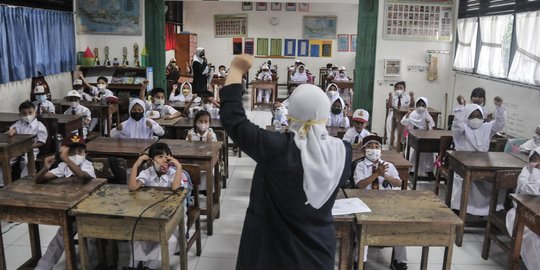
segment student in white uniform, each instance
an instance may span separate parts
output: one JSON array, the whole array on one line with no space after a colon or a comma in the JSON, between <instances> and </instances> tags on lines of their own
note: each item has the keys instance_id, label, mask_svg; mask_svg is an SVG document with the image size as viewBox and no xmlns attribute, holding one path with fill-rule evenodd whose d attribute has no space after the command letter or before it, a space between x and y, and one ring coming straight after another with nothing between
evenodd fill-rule
<instances>
[{"instance_id":1,"label":"student in white uniform","mask_svg":"<svg viewBox=\"0 0 540 270\"><path fill-rule=\"evenodd\" d=\"M6 133L10 137L16 134L25 134L36 135L33 146L34 158L39 154L39 148L45 144L48 136L48 132L46 128L36 117L36 111L33 103L29 101L25 101L19 105L19 111L21 119L13 124ZM27 163L28 159L27 154L20 157L21 178L28 175ZM0 186L4 186L3 172L0 167ZM17 158L12 158L10 161L10 166L16 163Z\"/></svg>"},{"instance_id":2,"label":"student in white uniform","mask_svg":"<svg viewBox=\"0 0 540 270\"><path fill-rule=\"evenodd\" d=\"M520 146L520 151L526 153L528 153L540 146L540 125L538 125L535 130L535 133L530 140L526 141L525 143Z\"/></svg>"},{"instance_id":3,"label":"student in white uniform","mask_svg":"<svg viewBox=\"0 0 540 270\"><path fill-rule=\"evenodd\" d=\"M394 187L401 187L402 181L399 177L398 172L394 165L381 159L382 147L382 138L374 135L369 135L362 140L362 148L365 158L357 163L353 177L356 188L361 189L390 190ZM407 254L406 249L403 245L394 247L395 258L392 262L392 268L396 270L407 270ZM363 261L367 260L367 247L366 245Z\"/></svg>"},{"instance_id":4,"label":"student in white uniform","mask_svg":"<svg viewBox=\"0 0 540 270\"><path fill-rule=\"evenodd\" d=\"M271 124L277 129L277 127L286 126L288 126L288 118L287 120L288 111L286 107L280 102L277 101L273 104Z\"/></svg>"},{"instance_id":5,"label":"student in white uniform","mask_svg":"<svg viewBox=\"0 0 540 270\"><path fill-rule=\"evenodd\" d=\"M50 170L51 166L55 163L55 156L49 156L44 159L44 166L37 174L35 182L38 184L46 184L47 182L56 178L69 177L74 177L91 180L96 177L93 165L90 161L86 160L86 147L84 139L77 135L72 134L63 141L60 151L61 161L55 169ZM64 251L63 229L59 228L56 234L50 242L46 251L40 259L35 269L38 270L51 270L57 263L60 259ZM95 250L91 244L89 250L91 253L89 258L95 258ZM76 234L76 226L72 222L73 234Z\"/></svg>"},{"instance_id":6,"label":"student in white uniform","mask_svg":"<svg viewBox=\"0 0 540 270\"><path fill-rule=\"evenodd\" d=\"M34 94L36 99L33 103L36 109L36 115L49 114L55 114L55 107L53 103L47 99L47 94L46 94L44 86L40 85L39 85L34 88Z\"/></svg>"},{"instance_id":7,"label":"student in white uniform","mask_svg":"<svg viewBox=\"0 0 540 270\"><path fill-rule=\"evenodd\" d=\"M491 138L504 127L505 121L504 114L505 110L502 106L502 99L496 96L495 101L496 111L494 120L490 122L484 122L484 116L482 112L482 108L476 104L467 104L464 108L464 113L455 115L454 121L452 125L452 135L456 151L471 151L488 152ZM489 212L489 207L491 191L491 183L480 181L473 181L470 189L467 208L467 213L480 216L487 216ZM460 209L463 178L459 174L454 174L453 187L451 201L451 209ZM501 197L496 209L500 211L503 207Z\"/></svg>"},{"instance_id":8,"label":"student in white uniform","mask_svg":"<svg viewBox=\"0 0 540 270\"><path fill-rule=\"evenodd\" d=\"M173 86L173 90L170 95L169 100L169 101L174 102L178 101L179 102L183 102L193 107L198 106L200 106L201 102L201 98L196 96L194 100L193 101L194 96L192 92L192 86L189 82L185 82L181 84L181 85L178 90L178 84L174 84Z\"/></svg>"},{"instance_id":9,"label":"student in white uniform","mask_svg":"<svg viewBox=\"0 0 540 270\"><path fill-rule=\"evenodd\" d=\"M406 84L403 80L394 84L394 91L389 93L389 98L388 96L386 107L388 110L388 114L386 122L386 128L389 138L396 137L391 135L391 131L393 115L393 111L401 107L414 107L414 104L410 102L414 99L414 93L410 92L410 94L406 92ZM397 127L396 130L397 133Z\"/></svg>"},{"instance_id":10,"label":"student in white uniform","mask_svg":"<svg viewBox=\"0 0 540 270\"><path fill-rule=\"evenodd\" d=\"M157 142L150 147L149 154L140 156L134 164L132 168L132 173L129 178L128 187L130 191L136 191L142 187L168 187L175 191L179 190L181 187L190 189L189 176L183 171L180 162L173 157L170 149L167 144L161 142ZM142 262L144 269L159 269L161 266L161 248L159 243L143 241L134 241L134 252L132 259L130 259L130 266L135 267ZM178 239L179 233L177 228L168 241L170 258L178 249ZM137 175L137 172L144 162L151 162L149 168L142 171ZM131 265L133 257L136 265ZM188 218L184 216L186 223ZM184 206L186 206L186 201L184 201Z\"/></svg>"},{"instance_id":11,"label":"student in white uniform","mask_svg":"<svg viewBox=\"0 0 540 270\"><path fill-rule=\"evenodd\" d=\"M188 131L187 135L186 140L191 141L217 141L216 135L213 131L209 126L211 122L210 112L203 110L198 112L197 112L194 118L193 124L193 128Z\"/></svg>"},{"instance_id":12,"label":"student in white uniform","mask_svg":"<svg viewBox=\"0 0 540 270\"><path fill-rule=\"evenodd\" d=\"M334 81L349 81L349 77L348 79L346 72L346 68L343 66L342 65L339 69L338 73L336 77L334 77Z\"/></svg>"},{"instance_id":13,"label":"student in white uniform","mask_svg":"<svg viewBox=\"0 0 540 270\"><path fill-rule=\"evenodd\" d=\"M529 165L523 168L521 173L519 176L516 191L516 193L529 195L540 196L540 147L536 147L529 155ZM538 256L540 255L540 236L532 231L527 227L525 227L523 233L523 239L520 254L528 270L529 269L540 269L540 260ZM509 234L513 235L513 229L516 213L516 208L514 207L507 213L506 220L506 224Z\"/></svg>"},{"instance_id":14,"label":"student in white uniform","mask_svg":"<svg viewBox=\"0 0 540 270\"><path fill-rule=\"evenodd\" d=\"M114 95L112 91L107 88L108 84L108 80L106 77L102 76L98 77L97 80L97 87L90 85L86 80L82 74L83 73L79 73L79 77L82 81L85 87L89 88L96 101L100 101L109 97L114 97Z\"/></svg>"},{"instance_id":15,"label":"student in white uniform","mask_svg":"<svg viewBox=\"0 0 540 270\"><path fill-rule=\"evenodd\" d=\"M182 114L171 106L165 104L165 90L161 88L154 88L151 92L151 100L146 102L146 116L153 119L161 118L168 119L172 119L180 117ZM145 100L145 96L148 83L146 79L142 85L140 90L139 97L141 100Z\"/></svg>"},{"instance_id":16,"label":"student in white uniform","mask_svg":"<svg viewBox=\"0 0 540 270\"><path fill-rule=\"evenodd\" d=\"M84 91L85 87L83 85L83 81L80 79L76 79L73 83L73 89L78 91L81 96L81 100L90 101L92 101L92 96L85 92Z\"/></svg>"},{"instance_id":17,"label":"student in white uniform","mask_svg":"<svg viewBox=\"0 0 540 270\"><path fill-rule=\"evenodd\" d=\"M65 115L82 115L86 116L86 117L82 119L83 123L83 137L86 138L91 121L91 111L86 107L80 104L81 97L80 93L76 90L72 90L67 93L66 100L70 103L70 107L65 111L64 112ZM77 133L79 132L74 132Z\"/></svg>"},{"instance_id":18,"label":"student in white uniform","mask_svg":"<svg viewBox=\"0 0 540 270\"><path fill-rule=\"evenodd\" d=\"M482 108L482 112L484 116L484 118L487 118L489 114L485 106L486 104L486 90L480 87L477 87L472 90L470 100L472 104L476 104L480 106ZM460 94L457 98L458 104L454 109L453 111L454 115L464 113L465 109L466 102L464 97Z\"/></svg>"},{"instance_id":19,"label":"student in white uniform","mask_svg":"<svg viewBox=\"0 0 540 270\"><path fill-rule=\"evenodd\" d=\"M118 138L129 138L150 139L156 136L163 136L165 132L163 128L157 123L153 120L145 117L145 102L139 99L132 99L129 106L130 118L120 124L115 128L111 130L111 137Z\"/></svg>"},{"instance_id":20,"label":"student in white uniform","mask_svg":"<svg viewBox=\"0 0 540 270\"><path fill-rule=\"evenodd\" d=\"M330 101L330 102L334 101L340 96L337 85L334 83L329 83L325 91Z\"/></svg>"},{"instance_id":21,"label":"student in white uniform","mask_svg":"<svg viewBox=\"0 0 540 270\"><path fill-rule=\"evenodd\" d=\"M272 94L272 89L258 89L257 97L257 101L258 103L262 103L264 96L264 103L269 104L270 102L270 98ZM262 70L257 77L258 82L259 81L272 81L272 75L269 69L268 65L264 64L261 69Z\"/></svg>"},{"instance_id":22,"label":"student in white uniform","mask_svg":"<svg viewBox=\"0 0 540 270\"><path fill-rule=\"evenodd\" d=\"M298 82L306 82L308 81L308 77L304 65L300 65L296 70L291 79L291 81Z\"/></svg>"},{"instance_id":23,"label":"student in white uniform","mask_svg":"<svg viewBox=\"0 0 540 270\"><path fill-rule=\"evenodd\" d=\"M343 140L348 142L352 145L362 143L363 138L371 134L367 129L369 122L369 112L363 109L357 109L353 114L352 119L353 127L348 130L343 136Z\"/></svg>"},{"instance_id":24,"label":"student in white uniform","mask_svg":"<svg viewBox=\"0 0 540 270\"><path fill-rule=\"evenodd\" d=\"M327 127L334 127L349 128L350 126L349 120L347 116L345 115L344 111L345 107L345 103L343 99L342 98L338 96L335 100L332 101L330 118L327 123Z\"/></svg>"},{"instance_id":25,"label":"student in white uniform","mask_svg":"<svg viewBox=\"0 0 540 270\"><path fill-rule=\"evenodd\" d=\"M401 120L401 125L403 125L406 132L405 141L407 142L408 131L416 129L423 130L431 130L435 127L435 123L433 119L427 110L428 106L428 99L424 97L419 97L416 101L415 105L415 109L408 112ZM432 174L434 167L435 157L434 153L421 153L419 160L419 170L418 175L424 176L428 174ZM409 161L414 165L415 161L415 151L411 148L410 150ZM414 171L414 166L411 169L411 171Z\"/></svg>"}]
</instances>

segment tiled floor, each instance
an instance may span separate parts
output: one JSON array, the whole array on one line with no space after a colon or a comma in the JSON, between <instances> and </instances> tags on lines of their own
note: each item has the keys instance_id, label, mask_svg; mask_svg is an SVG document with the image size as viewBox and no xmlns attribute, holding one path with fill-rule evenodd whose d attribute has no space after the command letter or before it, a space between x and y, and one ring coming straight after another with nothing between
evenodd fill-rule
<instances>
[{"instance_id":1,"label":"tiled floor","mask_svg":"<svg viewBox=\"0 0 540 270\"><path fill-rule=\"evenodd\" d=\"M204 233L202 238L203 251L200 257L195 256L194 248L189 251L189 269L208 270L224 270L235 269L236 260L244 218L246 208L248 204L251 179L255 166L255 162L244 154L241 159L231 154L229 158L230 176L227 188L223 190L221 199L222 205L221 218L215 221L214 230L214 235L208 236ZM468 229L462 247L454 247L452 270L491 270L504 269L506 255L496 245L492 245L490 260L484 260L480 257L483 239L483 229ZM30 257L30 252L27 228L26 224L15 225L2 222L2 229L8 269L14 269ZM367 269L388 269L391 253L391 248L370 248L367 265ZM428 269L441 269L444 252L443 248L435 247L430 249ZM269 124L271 116L269 112L261 110L252 112L248 111L249 118L254 122L263 127ZM417 247L407 247L409 269L419 269L421 249ZM40 226L41 243L43 252L58 228L52 226ZM120 251L119 268L126 266L129 259L129 244L120 242ZM178 269L178 256L173 256L172 261L174 269ZM63 257L54 269L65 269ZM418 187L422 189L432 188L430 184L422 184ZM206 232L206 227L203 219L203 232ZM247 106L248 98L244 97ZM284 92L280 88L280 93Z\"/></svg>"}]
</instances>

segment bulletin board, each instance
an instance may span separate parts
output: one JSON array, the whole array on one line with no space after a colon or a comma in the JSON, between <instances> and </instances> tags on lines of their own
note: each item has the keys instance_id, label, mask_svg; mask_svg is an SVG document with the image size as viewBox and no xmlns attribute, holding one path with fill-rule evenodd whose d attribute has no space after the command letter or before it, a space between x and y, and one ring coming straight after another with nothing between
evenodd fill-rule
<instances>
[{"instance_id":1,"label":"bulletin board","mask_svg":"<svg viewBox=\"0 0 540 270\"><path fill-rule=\"evenodd\" d=\"M445 42L452 42L453 38L453 0L425 0L427 1L413 0L406 1L400 0L386 0L384 16L383 39L396 40L440 41Z\"/></svg>"},{"instance_id":2,"label":"bulletin board","mask_svg":"<svg viewBox=\"0 0 540 270\"><path fill-rule=\"evenodd\" d=\"M215 36L216 38L229 37L247 37L247 14L238 14L234 15L214 15Z\"/></svg>"}]
</instances>

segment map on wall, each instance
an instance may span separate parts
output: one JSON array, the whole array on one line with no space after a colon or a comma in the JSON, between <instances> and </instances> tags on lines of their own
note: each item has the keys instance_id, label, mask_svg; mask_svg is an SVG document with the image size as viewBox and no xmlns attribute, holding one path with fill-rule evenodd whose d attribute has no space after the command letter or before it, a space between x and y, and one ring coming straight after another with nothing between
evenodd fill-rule
<instances>
[{"instance_id":1,"label":"map on wall","mask_svg":"<svg viewBox=\"0 0 540 270\"><path fill-rule=\"evenodd\" d=\"M104 34L127 35L141 35L141 8L139 0L77 0L77 34Z\"/></svg>"},{"instance_id":2,"label":"map on wall","mask_svg":"<svg viewBox=\"0 0 540 270\"><path fill-rule=\"evenodd\" d=\"M337 16L303 16L303 39L336 39L337 27Z\"/></svg>"}]
</instances>

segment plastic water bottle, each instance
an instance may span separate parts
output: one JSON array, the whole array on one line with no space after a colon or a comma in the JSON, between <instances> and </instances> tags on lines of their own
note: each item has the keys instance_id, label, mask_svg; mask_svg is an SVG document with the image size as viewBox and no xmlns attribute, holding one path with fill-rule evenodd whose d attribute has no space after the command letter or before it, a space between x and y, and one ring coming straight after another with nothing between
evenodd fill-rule
<instances>
[{"instance_id":1,"label":"plastic water bottle","mask_svg":"<svg viewBox=\"0 0 540 270\"><path fill-rule=\"evenodd\" d=\"M273 122L273 125L276 131L281 131L281 122L278 118L278 116L276 116Z\"/></svg>"}]
</instances>

